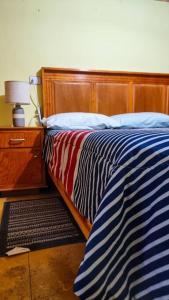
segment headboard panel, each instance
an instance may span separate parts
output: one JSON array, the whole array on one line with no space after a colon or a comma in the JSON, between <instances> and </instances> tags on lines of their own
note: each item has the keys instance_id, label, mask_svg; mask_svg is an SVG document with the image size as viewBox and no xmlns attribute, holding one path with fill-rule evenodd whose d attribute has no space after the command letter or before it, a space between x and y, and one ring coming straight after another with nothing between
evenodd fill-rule
<instances>
[{"instance_id":1,"label":"headboard panel","mask_svg":"<svg viewBox=\"0 0 169 300\"><path fill-rule=\"evenodd\" d=\"M42 68L43 100L43 113L45 117L54 114L64 112L96 112L108 115L130 112L152 111L157 112L169 113L169 74L143 73L100 71L85 71L72 69Z\"/></svg>"}]
</instances>

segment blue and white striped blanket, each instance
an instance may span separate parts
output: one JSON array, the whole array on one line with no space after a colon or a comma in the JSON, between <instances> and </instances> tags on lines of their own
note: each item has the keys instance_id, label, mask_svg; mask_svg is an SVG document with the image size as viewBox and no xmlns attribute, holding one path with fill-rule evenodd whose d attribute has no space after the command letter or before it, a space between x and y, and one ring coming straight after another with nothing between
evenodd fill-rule
<instances>
[{"instance_id":1,"label":"blue and white striped blanket","mask_svg":"<svg viewBox=\"0 0 169 300\"><path fill-rule=\"evenodd\" d=\"M84 141L80 156L74 190L73 200L78 210L94 224L86 246L85 255L80 267L74 286L75 293L82 299L86 300L131 299L143 299L147 300L158 299L169 299L169 129L150 129L138 130L108 130L91 132Z\"/></svg>"}]
</instances>

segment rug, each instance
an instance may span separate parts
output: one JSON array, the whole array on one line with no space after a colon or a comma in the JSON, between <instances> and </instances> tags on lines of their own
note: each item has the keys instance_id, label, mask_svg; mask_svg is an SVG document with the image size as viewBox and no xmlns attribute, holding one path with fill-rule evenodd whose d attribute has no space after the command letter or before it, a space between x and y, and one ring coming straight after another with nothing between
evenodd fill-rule
<instances>
[{"instance_id":1,"label":"rug","mask_svg":"<svg viewBox=\"0 0 169 300\"><path fill-rule=\"evenodd\" d=\"M25 247L31 250L35 250L67 244L71 243L84 242L85 239L75 222L60 196L58 194L52 195L42 199L40 197L30 200L26 200L11 202L5 202L4 205L2 220L0 228L0 255L4 256L6 252L16 247Z\"/></svg>"}]
</instances>

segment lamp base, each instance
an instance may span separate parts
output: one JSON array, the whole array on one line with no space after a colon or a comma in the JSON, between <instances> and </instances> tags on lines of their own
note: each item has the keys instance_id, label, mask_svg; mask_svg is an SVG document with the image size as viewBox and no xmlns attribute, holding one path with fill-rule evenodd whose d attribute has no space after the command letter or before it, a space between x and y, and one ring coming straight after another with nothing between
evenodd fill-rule
<instances>
[{"instance_id":1,"label":"lamp base","mask_svg":"<svg viewBox=\"0 0 169 300\"><path fill-rule=\"evenodd\" d=\"M16 127L24 127L25 125L24 109L22 108L20 104L16 104L12 111L13 117L13 126Z\"/></svg>"}]
</instances>

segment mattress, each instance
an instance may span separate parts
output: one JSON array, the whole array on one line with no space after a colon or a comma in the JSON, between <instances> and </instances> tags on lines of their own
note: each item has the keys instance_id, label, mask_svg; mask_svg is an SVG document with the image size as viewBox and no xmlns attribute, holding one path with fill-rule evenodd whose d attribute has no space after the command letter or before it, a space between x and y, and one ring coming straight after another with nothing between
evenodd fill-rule
<instances>
[{"instance_id":1,"label":"mattress","mask_svg":"<svg viewBox=\"0 0 169 300\"><path fill-rule=\"evenodd\" d=\"M169 299L169 129L122 129L120 130L78 131L49 131L45 138L44 151L46 161L52 173L62 181L68 194L81 214L87 218L93 225L86 247L84 258L80 266L74 286L75 293L82 299L120 299Z\"/></svg>"}]
</instances>

